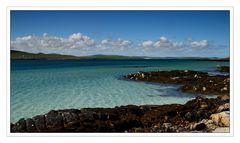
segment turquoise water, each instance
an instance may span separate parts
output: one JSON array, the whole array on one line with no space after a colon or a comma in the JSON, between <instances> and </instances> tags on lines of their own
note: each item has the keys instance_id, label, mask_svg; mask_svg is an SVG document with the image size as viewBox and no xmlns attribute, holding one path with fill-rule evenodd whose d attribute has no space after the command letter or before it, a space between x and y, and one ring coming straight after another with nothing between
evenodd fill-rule
<instances>
[{"instance_id":1,"label":"turquoise water","mask_svg":"<svg viewBox=\"0 0 240 143\"><path fill-rule=\"evenodd\" d=\"M15 122L21 118L26 118L45 113L53 109L79 108L88 107L112 107L131 104L137 105L150 104L184 103L197 95L185 93L183 93L177 90L180 85L157 84L153 84L141 82L122 80L121 77L126 74L141 71L166 70L181 69L188 69L206 71L216 74L214 67L218 65L229 65L229 62L213 62L205 61L183 60L97 60L69 61L23 60L11 60L11 67L11 122Z\"/></svg>"}]
</instances>

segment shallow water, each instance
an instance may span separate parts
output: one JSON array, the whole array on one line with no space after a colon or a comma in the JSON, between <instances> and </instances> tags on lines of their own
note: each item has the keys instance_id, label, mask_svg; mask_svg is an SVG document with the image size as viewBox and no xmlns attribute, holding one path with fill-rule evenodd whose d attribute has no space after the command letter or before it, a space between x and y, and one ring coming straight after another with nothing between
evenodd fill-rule
<instances>
[{"instance_id":1,"label":"shallow water","mask_svg":"<svg viewBox=\"0 0 240 143\"><path fill-rule=\"evenodd\" d=\"M121 80L122 75L140 71L166 70L181 69L187 69L208 71L213 73L212 69L218 65L229 65L229 62L198 61L190 60L89 60L75 61L67 60L63 61L27 60L12 60L11 65L11 122L15 122L22 117L26 118L45 113L53 109L79 108L88 107L112 107L131 104L137 105L150 104L160 104L183 103L195 97L195 94L183 93L177 90L180 85L158 84Z\"/></svg>"}]
</instances>

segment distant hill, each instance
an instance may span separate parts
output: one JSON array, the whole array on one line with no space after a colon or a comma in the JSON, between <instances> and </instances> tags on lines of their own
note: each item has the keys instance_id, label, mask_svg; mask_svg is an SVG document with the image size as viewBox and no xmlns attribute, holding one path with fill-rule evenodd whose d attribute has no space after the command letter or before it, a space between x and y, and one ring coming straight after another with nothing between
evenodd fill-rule
<instances>
[{"instance_id":1,"label":"distant hill","mask_svg":"<svg viewBox=\"0 0 240 143\"><path fill-rule=\"evenodd\" d=\"M64 55L58 54L51 54L37 53L33 53L25 52L21 51L11 50L11 59L18 60L36 60L40 59L47 60L74 60L93 59L147 59L183 59L207 61L229 61L230 59L229 57L225 58L213 58L195 57L155 57L137 56L131 56L113 55L101 55L83 56Z\"/></svg>"},{"instance_id":2,"label":"distant hill","mask_svg":"<svg viewBox=\"0 0 240 143\"><path fill-rule=\"evenodd\" d=\"M74 56L67 55L55 54L46 54L40 53L34 54L36 53L31 53L19 51L11 50L11 59L23 59L27 60L34 59L50 59L48 60L55 59L78 59L78 57Z\"/></svg>"},{"instance_id":3,"label":"distant hill","mask_svg":"<svg viewBox=\"0 0 240 143\"><path fill-rule=\"evenodd\" d=\"M213 61L230 61L230 57L225 57L227 58L205 58L199 60Z\"/></svg>"},{"instance_id":4,"label":"distant hill","mask_svg":"<svg viewBox=\"0 0 240 143\"><path fill-rule=\"evenodd\" d=\"M179 59L190 60L205 61L230 61L230 57L221 58L215 57L166 57L162 58L155 58L158 59Z\"/></svg>"},{"instance_id":5,"label":"distant hill","mask_svg":"<svg viewBox=\"0 0 240 143\"><path fill-rule=\"evenodd\" d=\"M53 54L34 53L23 52L21 51L11 50L11 59L20 60L35 60L39 59L52 60L73 60L90 59L127 59L136 58L138 57L121 56L119 55L101 55L85 56L81 56L81 57L69 55Z\"/></svg>"}]
</instances>

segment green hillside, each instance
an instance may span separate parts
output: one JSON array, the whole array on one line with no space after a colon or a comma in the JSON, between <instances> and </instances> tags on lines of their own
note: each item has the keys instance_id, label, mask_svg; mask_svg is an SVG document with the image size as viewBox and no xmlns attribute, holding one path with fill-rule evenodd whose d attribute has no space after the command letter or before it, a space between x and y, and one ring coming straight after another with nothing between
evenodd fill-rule
<instances>
[{"instance_id":1,"label":"green hillside","mask_svg":"<svg viewBox=\"0 0 240 143\"><path fill-rule=\"evenodd\" d=\"M85 56L81 56L81 57L69 55L53 54L46 54L40 53L34 54L36 53L31 53L19 51L11 50L11 59L20 60L35 60L39 59L52 60L69 60L92 59L124 59L135 58L137 57L132 57L116 55L101 55Z\"/></svg>"},{"instance_id":2,"label":"green hillside","mask_svg":"<svg viewBox=\"0 0 240 143\"><path fill-rule=\"evenodd\" d=\"M19 51L11 50L11 59L18 60L35 60L39 59L50 60L74 60L93 59L191 59L196 60L215 61L229 61L230 58L229 57L225 58L212 58L194 57L163 57L148 57L134 56L130 56L112 55L102 55L84 56L76 56L68 55L54 54L32 53L25 52Z\"/></svg>"}]
</instances>

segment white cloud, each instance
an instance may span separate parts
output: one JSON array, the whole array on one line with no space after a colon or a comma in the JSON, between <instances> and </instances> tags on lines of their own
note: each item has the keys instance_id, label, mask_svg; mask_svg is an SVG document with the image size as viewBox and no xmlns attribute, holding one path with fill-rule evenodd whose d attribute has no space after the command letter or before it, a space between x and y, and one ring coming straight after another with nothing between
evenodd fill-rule
<instances>
[{"instance_id":1,"label":"white cloud","mask_svg":"<svg viewBox=\"0 0 240 143\"><path fill-rule=\"evenodd\" d=\"M190 42L190 46L193 48L205 48L209 46L209 44L208 40L199 40L201 41L196 41Z\"/></svg>"},{"instance_id":2,"label":"white cloud","mask_svg":"<svg viewBox=\"0 0 240 143\"><path fill-rule=\"evenodd\" d=\"M132 43L131 40L118 38L119 39L104 39L97 42L93 39L81 33L74 33L66 37L61 37L49 35L47 33L43 33L43 35L39 36L33 35L29 35L21 37L16 38L15 40L11 41L11 49L29 52L38 53L40 52L45 53L57 53L64 54L81 55L104 54L123 54L142 55L145 51L146 55L150 53L153 55L160 53L158 52L167 53L171 53L173 52L178 53L181 51L185 52L192 51L200 50L206 48L216 47L216 45L210 44L208 40L200 40L186 39L182 41L175 41L168 38L164 36L160 36L157 40L146 40L139 43Z\"/></svg>"},{"instance_id":3,"label":"white cloud","mask_svg":"<svg viewBox=\"0 0 240 143\"><path fill-rule=\"evenodd\" d=\"M96 48L99 50L124 50L124 49L129 47L132 44L130 40L127 40L119 38L115 40L111 39L106 39L102 40L99 44L96 45Z\"/></svg>"},{"instance_id":4,"label":"white cloud","mask_svg":"<svg viewBox=\"0 0 240 143\"><path fill-rule=\"evenodd\" d=\"M48 52L54 52L54 50L73 49L85 49L95 45L95 41L89 37L80 33L75 33L69 36L69 38L58 37L54 36L50 36L46 33L45 33L41 36L31 35L22 37L18 37L15 41L11 41L11 48L17 50L30 51L41 52L43 51Z\"/></svg>"},{"instance_id":5,"label":"white cloud","mask_svg":"<svg viewBox=\"0 0 240 143\"><path fill-rule=\"evenodd\" d=\"M162 36L159 38L159 42L164 43L168 43L169 41L166 37Z\"/></svg>"},{"instance_id":6,"label":"white cloud","mask_svg":"<svg viewBox=\"0 0 240 143\"><path fill-rule=\"evenodd\" d=\"M140 44L138 45L142 48L204 48L209 47L209 41L207 40L194 41L191 39L187 39L181 42L169 40L167 37L163 36L162 35L159 39L159 40L154 41L148 40L144 41Z\"/></svg>"},{"instance_id":7,"label":"white cloud","mask_svg":"<svg viewBox=\"0 0 240 143\"><path fill-rule=\"evenodd\" d=\"M182 42L173 42L172 44L172 48L181 48L185 46L185 45L187 45Z\"/></svg>"},{"instance_id":8,"label":"white cloud","mask_svg":"<svg viewBox=\"0 0 240 143\"><path fill-rule=\"evenodd\" d=\"M79 44L79 43L89 45L87 46L91 45L90 46L94 44L95 42L95 41L87 36L82 34L83 33L75 33L71 35L70 34L69 39L70 41L75 42Z\"/></svg>"},{"instance_id":9,"label":"white cloud","mask_svg":"<svg viewBox=\"0 0 240 143\"><path fill-rule=\"evenodd\" d=\"M151 48L154 44L154 42L150 40L146 40L148 41L143 41L140 45L140 47L147 48Z\"/></svg>"},{"instance_id":10,"label":"white cloud","mask_svg":"<svg viewBox=\"0 0 240 143\"><path fill-rule=\"evenodd\" d=\"M116 40L109 39L105 39L101 41L101 44L107 46L122 47L128 46L132 43L130 42L132 41L126 40L120 38Z\"/></svg>"},{"instance_id":11,"label":"white cloud","mask_svg":"<svg viewBox=\"0 0 240 143\"><path fill-rule=\"evenodd\" d=\"M18 37L15 41L11 41L11 49L32 52L36 53L40 52L49 53L66 53L66 51L77 51L83 54L87 52L90 52L106 50L122 50L127 47L131 46L131 41L129 40L122 39L120 38L115 40L111 39L105 39L97 43L95 40L81 33L74 33L66 38L63 37L51 36L46 33L45 32L42 36L30 35L22 37Z\"/></svg>"},{"instance_id":12,"label":"white cloud","mask_svg":"<svg viewBox=\"0 0 240 143\"><path fill-rule=\"evenodd\" d=\"M172 43L171 42L167 37L163 36L162 36L158 39L160 40L154 41L156 42L149 40L143 41L140 45L140 47L145 48L157 48L168 47L172 47Z\"/></svg>"}]
</instances>

